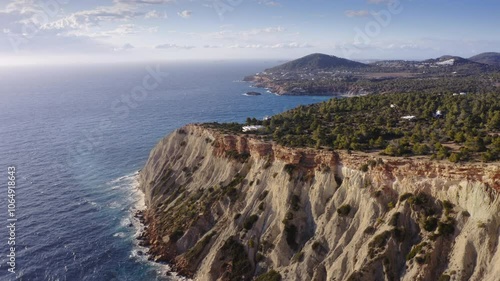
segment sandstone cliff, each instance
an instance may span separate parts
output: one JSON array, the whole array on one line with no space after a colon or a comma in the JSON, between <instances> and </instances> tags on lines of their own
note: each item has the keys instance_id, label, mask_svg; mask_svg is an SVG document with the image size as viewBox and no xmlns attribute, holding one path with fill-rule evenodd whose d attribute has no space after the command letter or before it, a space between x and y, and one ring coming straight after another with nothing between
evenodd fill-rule
<instances>
[{"instance_id":1,"label":"sandstone cliff","mask_svg":"<svg viewBox=\"0 0 500 281\"><path fill-rule=\"evenodd\" d=\"M281 274L282 280L469 280L496 281L500 275L500 169L499 164L454 164L418 158L380 158L376 155L307 149L292 149L244 136L227 135L195 125L189 125L164 138L151 152L149 160L140 174L140 187L146 195L147 236L151 247L150 253L155 259L172 262L179 272L198 280L250 280L263 274L269 281Z\"/></svg>"}]
</instances>

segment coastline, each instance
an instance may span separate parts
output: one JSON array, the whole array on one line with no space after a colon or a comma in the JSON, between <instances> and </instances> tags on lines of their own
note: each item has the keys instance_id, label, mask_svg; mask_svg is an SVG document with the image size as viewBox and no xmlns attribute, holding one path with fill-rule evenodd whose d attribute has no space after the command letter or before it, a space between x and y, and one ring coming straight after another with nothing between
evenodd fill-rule
<instances>
[{"instance_id":1,"label":"coastline","mask_svg":"<svg viewBox=\"0 0 500 281\"><path fill-rule=\"evenodd\" d=\"M133 236L134 249L132 251L131 257L137 258L140 262L149 264L157 270L162 278L173 281L193 281L186 277L179 275L172 266L164 261L156 260L152 252L154 245L149 244L150 238L150 233L148 230L152 222L146 220L147 207L144 192L139 187L139 178L140 170L134 174L134 183L132 187L134 191L135 199L134 197L135 202L134 206L129 211L129 215L132 226L135 230L135 234Z\"/></svg>"}]
</instances>

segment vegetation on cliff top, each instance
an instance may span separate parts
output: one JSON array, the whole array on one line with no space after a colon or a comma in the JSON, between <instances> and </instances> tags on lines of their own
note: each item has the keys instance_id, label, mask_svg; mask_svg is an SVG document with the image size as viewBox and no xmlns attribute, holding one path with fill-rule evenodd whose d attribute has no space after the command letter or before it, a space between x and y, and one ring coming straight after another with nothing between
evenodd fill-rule
<instances>
[{"instance_id":1,"label":"vegetation on cliff top","mask_svg":"<svg viewBox=\"0 0 500 281\"><path fill-rule=\"evenodd\" d=\"M308 147L362 151L379 151L383 154L394 156L428 155L437 159L448 159L453 162L464 161L495 161L500 159L500 93L456 95L452 94L382 94L348 98L334 99L314 105L301 106L263 121L247 118L247 124L263 125L264 129L254 133L285 146L296 147ZM241 133L241 123L222 124L212 123L205 126L214 127L230 133Z\"/></svg>"}]
</instances>

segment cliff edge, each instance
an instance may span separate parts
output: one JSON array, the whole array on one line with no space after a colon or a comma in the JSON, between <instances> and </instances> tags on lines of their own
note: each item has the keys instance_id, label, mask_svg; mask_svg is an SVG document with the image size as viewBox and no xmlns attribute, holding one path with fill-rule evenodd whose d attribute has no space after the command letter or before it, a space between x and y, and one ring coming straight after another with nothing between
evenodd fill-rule
<instances>
[{"instance_id":1,"label":"cliff edge","mask_svg":"<svg viewBox=\"0 0 500 281\"><path fill-rule=\"evenodd\" d=\"M500 259L500 168L499 163L484 164L480 163L456 164L419 158L394 158L375 155L322 150L289 148L244 135L227 135L199 125L188 125L167 136L153 149L147 163L140 173L140 188L146 196L147 209L144 215L147 224L145 236L153 259L172 263L178 272L197 280L310 280L498 280Z\"/></svg>"}]
</instances>

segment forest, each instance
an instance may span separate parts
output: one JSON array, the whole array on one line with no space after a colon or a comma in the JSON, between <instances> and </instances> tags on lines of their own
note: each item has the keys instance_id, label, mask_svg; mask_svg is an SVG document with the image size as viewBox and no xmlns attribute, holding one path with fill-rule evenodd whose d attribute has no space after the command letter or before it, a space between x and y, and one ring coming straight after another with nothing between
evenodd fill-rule
<instances>
[{"instance_id":1,"label":"forest","mask_svg":"<svg viewBox=\"0 0 500 281\"><path fill-rule=\"evenodd\" d=\"M500 93L476 94L445 94L415 93L413 94L377 94L348 98L334 98L322 103L299 107L275 116L268 120L258 120L254 118L247 118L246 125L264 125L263 129L249 133L285 146L340 150L372 152L376 151L383 155L398 156L406 156L427 155L434 159L447 159L452 162L469 161L483 161L487 162L500 160ZM234 123L226 124L211 123L206 125L234 133L241 133L241 124Z\"/></svg>"}]
</instances>

